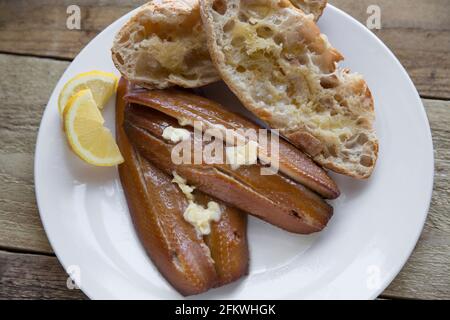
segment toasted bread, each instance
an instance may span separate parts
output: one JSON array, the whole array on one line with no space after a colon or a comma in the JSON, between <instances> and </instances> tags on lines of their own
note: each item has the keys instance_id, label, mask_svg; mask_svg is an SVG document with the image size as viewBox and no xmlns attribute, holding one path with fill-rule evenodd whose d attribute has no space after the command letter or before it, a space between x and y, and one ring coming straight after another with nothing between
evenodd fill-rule
<instances>
[{"instance_id":1,"label":"toasted bread","mask_svg":"<svg viewBox=\"0 0 450 320\"><path fill-rule=\"evenodd\" d=\"M273 128L277 129L291 142L309 154L319 163L325 167L340 173L362 179L370 176L374 168L378 152L378 142L373 125L375 119L373 98L367 85L362 76L337 67L337 62L343 59L342 55L334 49L309 15L296 8L288 0L201 0L201 13L207 35L209 50L214 63L222 78L247 108Z\"/></svg>"},{"instance_id":2,"label":"toasted bread","mask_svg":"<svg viewBox=\"0 0 450 320\"><path fill-rule=\"evenodd\" d=\"M327 0L290 0L291 3L296 7L300 9L307 14L313 14L315 22L319 19L323 12L327 4Z\"/></svg>"},{"instance_id":3,"label":"toasted bread","mask_svg":"<svg viewBox=\"0 0 450 320\"><path fill-rule=\"evenodd\" d=\"M141 86L151 89L157 88L162 89L176 85L188 88L200 87L219 80L220 78L211 61L207 47L206 36L201 21L198 0L154 0L143 6L119 32L116 37L112 49L112 55L115 65L125 78ZM326 3L326 0L311 0L297 1L298 5L306 12L313 12L319 18L323 8L315 2Z\"/></svg>"},{"instance_id":4,"label":"toasted bread","mask_svg":"<svg viewBox=\"0 0 450 320\"><path fill-rule=\"evenodd\" d=\"M206 44L206 37L202 25L199 13L199 0L154 0L143 6L129 22L120 30L115 39L112 51L113 62L125 78L139 85L150 89L157 88L161 89L175 85L189 88L202 86L216 81L220 79L210 59Z\"/></svg>"}]
</instances>

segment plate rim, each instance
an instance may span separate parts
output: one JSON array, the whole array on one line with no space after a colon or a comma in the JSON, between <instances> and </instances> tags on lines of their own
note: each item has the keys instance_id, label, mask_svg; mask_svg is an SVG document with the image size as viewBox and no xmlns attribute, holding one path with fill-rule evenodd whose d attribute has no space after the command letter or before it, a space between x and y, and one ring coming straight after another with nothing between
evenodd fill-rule
<instances>
[{"instance_id":1,"label":"plate rim","mask_svg":"<svg viewBox=\"0 0 450 320\"><path fill-rule=\"evenodd\" d=\"M407 255L397 267L386 273L383 283L377 288L372 290L371 296L361 298L374 300L388 287L403 268L414 250L423 231L424 226L429 213L434 185L435 163L434 148L431 130L429 120L422 101L415 85L404 67L388 46L363 24L344 11L328 3L325 10L333 10L340 15L342 15L352 23L363 29L367 36L376 41L389 55L402 72L409 85L414 93L415 100L421 107L419 111L425 123L425 127L427 135L426 139L431 151L426 153L427 157L431 157L431 174L428 181L430 188L426 191L429 193L422 197L427 201L426 212L422 214L422 222L416 227L417 231L413 241L409 245L409 249L404 251ZM40 146L43 142L42 123L48 112L51 98L57 93L56 91L67 70L78 57L83 54L87 47L112 28L119 21L139 10L141 6L126 13L114 21L93 38L90 42L86 44L74 58L61 76L51 94L48 102L44 110L40 123L34 151L34 167L33 165L34 186L37 206L41 222L51 247L55 255L69 278L67 261L62 258L62 254L56 250L56 243L54 237L51 236L50 229L44 215L42 207L38 180L37 175L39 164L39 157L38 157ZM78 286L84 294L91 299L96 299L91 289L87 289L83 283Z\"/></svg>"},{"instance_id":2,"label":"plate rim","mask_svg":"<svg viewBox=\"0 0 450 320\"><path fill-rule=\"evenodd\" d=\"M328 3L326 8L331 7L340 14L345 16L360 27L361 27L375 40L385 49L398 66L409 83L409 86L413 88L414 94L418 104L421 105L420 112L425 121L428 142L431 147L429 154L431 157L431 175L429 178L430 188L427 195L423 197L427 200L426 212L423 215L422 220L415 238L414 242L410 244L410 247L404 260L395 271L391 271L385 282L378 290L374 290L374 292L370 298L372 300L376 299L393 281L402 270L408 261L412 254L423 232L430 209L434 187L435 161L433 139L429 119L419 93L410 76L402 64L397 57L384 42L362 23L357 20L352 16L339 8Z\"/></svg>"}]
</instances>

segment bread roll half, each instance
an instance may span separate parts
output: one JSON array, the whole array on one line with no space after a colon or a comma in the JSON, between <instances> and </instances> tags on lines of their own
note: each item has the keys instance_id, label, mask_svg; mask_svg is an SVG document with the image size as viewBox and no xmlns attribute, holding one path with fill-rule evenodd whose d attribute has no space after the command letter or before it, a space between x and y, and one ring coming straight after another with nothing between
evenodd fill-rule
<instances>
[{"instance_id":1,"label":"bread roll half","mask_svg":"<svg viewBox=\"0 0 450 320\"><path fill-rule=\"evenodd\" d=\"M206 44L206 38L200 17L198 0L155 0L141 7L135 16L120 30L115 39L112 51L113 60L117 68L126 79L147 88L157 88L161 89L176 85L189 88L202 86L216 81L220 79L210 59Z\"/></svg>"},{"instance_id":2,"label":"bread roll half","mask_svg":"<svg viewBox=\"0 0 450 320\"><path fill-rule=\"evenodd\" d=\"M214 63L222 78L247 108L273 128L277 129L294 144L312 156L317 162L334 171L357 178L368 178L373 171L378 153L378 142L373 125L375 119L373 98L367 84L361 76L346 69L337 69L337 62L343 59L342 55L331 46L325 35L321 34L312 17L297 9L288 0L201 0L201 12L208 40L209 50Z\"/></svg>"},{"instance_id":3,"label":"bread roll half","mask_svg":"<svg viewBox=\"0 0 450 320\"><path fill-rule=\"evenodd\" d=\"M207 47L206 37L200 16L198 0L154 0L140 8L133 18L120 30L115 39L112 51L113 60L117 68L125 78L141 86L151 89L155 88L162 89L176 85L188 88L200 87L219 80L220 78L211 61ZM319 17L327 0L295 0L296 4L302 8L305 12L312 13Z\"/></svg>"}]
</instances>

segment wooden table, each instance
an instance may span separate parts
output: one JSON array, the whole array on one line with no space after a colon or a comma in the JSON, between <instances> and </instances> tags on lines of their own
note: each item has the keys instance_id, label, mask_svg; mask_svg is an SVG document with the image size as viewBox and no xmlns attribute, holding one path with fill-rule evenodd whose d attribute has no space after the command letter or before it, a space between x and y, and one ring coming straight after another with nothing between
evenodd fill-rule
<instances>
[{"instance_id":1,"label":"wooden table","mask_svg":"<svg viewBox=\"0 0 450 320\"><path fill-rule=\"evenodd\" d=\"M68 1L54 0L0 0L0 98L1 104L0 123L0 299L86 299L80 290L68 290L66 284L67 276L54 254L43 230L36 205L33 178L33 160L36 136L44 108L57 81L76 54L100 31L116 19L146 1L130 0L89 1L85 0ZM405 267L381 297L417 299L450 298L450 181L449 177L450 161L450 18L450 0L331 0L333 4L365 23L368 16L366 12L369 5L377 4L381 9L382 30L373 30L392 50L407 69L422 97L432 128L435 152L435 184L432 202L426 225L414 252ZM79 4L82 16L81 30L70 30L66 29L67 7L72 4Z\"/></svg>"}]
</instances>

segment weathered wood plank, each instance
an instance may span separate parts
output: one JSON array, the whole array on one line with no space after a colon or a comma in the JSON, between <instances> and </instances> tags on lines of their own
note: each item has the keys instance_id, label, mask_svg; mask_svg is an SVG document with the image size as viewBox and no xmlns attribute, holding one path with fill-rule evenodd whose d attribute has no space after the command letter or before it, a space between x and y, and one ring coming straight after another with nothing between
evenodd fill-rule
<instances>
[{"instance_id":1,"label":"weathered wood plank","mask_svg":"<svg viewBox=\"0 0 450 320\"><path fill-rule=\"evenodd\" d=\"M408 71L422 95L427 97L450 98L450 20L448 14L449 0L330 0L331 3L347 12L365 24L368 18L367 9L369 5L378 5L381 10L382 29L375 32L395 53ZM145 0L135 0L93 1L83 0L75 2L81 9L81 30L68 30L66 26L67 7L74 2L67 0L62 1L52 0L33 1L29 0L0 0L0 52L8 52L67 58L72 58L97 34L113 21L132 9L146 2Z\"/></svg>"},{"instance_id":2,"label":"weathered wood plank","mask_svg":"<svg viewBox=\"0 0 450 320\"><path fill-rule=\"evenodd\" d=\"M328 1L353 16L359 21L366 25L369 17L367 10L370 5L379 5L381 16L381 30L372 30L395 54L407 70L414 82L419 92L422 96L438 98L450 98L450 19L448 19L450 0L330 0Z\"/></svg>"},{"instance_id":3,"label":"weathered wood plank","mask_svg":"<svg viewBox=\"0 0 450 320\"><path fill-rule=\"evenodd\" d=\"M5 299L55 299L59 300L72 299L80 300L88 298L79 290L68 288L67 283L68 277L56 257L40 255L11 253L0 251L0 300Z\"/></svg>"},{"instance_id":4,"label":"weathered wood plank","mask_svg":"<svg viewBox=\"0 0 450 320\"><path fill-rule=\"evenodd\" d=\"M11 253L0 251L0 300L29 300L33 299L50 300L83 300L88 299L81 290L67 288L67 283L68 277L56 257L37 255L15 253Z\"/></svg>"},{"instance_id":5,"label":"weathered wood plank","mask_svg":"<svg viewBox=\"0 0 450 320\"><path fill-rule=\"evenodd\" d=\"M43 108L46 104L51 91L68 63L52 60L13 56L0 54L0 69L4 72L0 80L0 100L3 108L0 119L0 247L12 249L49 253L52 253L41 224L36 206L33 185L33 158L36 135ZM408 298L450 298L450 228L450 219L448 212L450 205L450 130L448 126L450 119L450 102L442 101L424 100L432 128L435 147L436 161L435 187L429 217L423 234L411 258L401 273L386 291L384 295ZM50 297L53 293L49 292L45 295ZM30 263L29 268L34 268L34 264Z\"/></svg>"},{"instance_id":6,"label":"weathered wood plank","mask_svg":"<svg viewBox=\"0 0 450 320\"><path fill-rule=\"evenodd\" d=\"M146 2L145 0L127 0L99 1L80 0L75 2L70 0L44 0L40 1L26 0L0 0L0 51L5 52L30 54L35 55L67 58L71 59L94 37L107 26L124 14ZM81 10L81 30L71 30L67 28L67 8L75 3Z\"/></svg>"},{"instance_id":7,"label":"weathered wood plank","mask_svg":"<svg viewBox=\"0 0 450 320\"><path fill-rule=\"evenodd\" d=\"M44 233L36 207L33 174L33 161L36 137L42 113L55 84L67 66L67 62L4 55L0 55L0 69L2 73L0 80L0 99L1 103L0 128L0 246L42 252L51 252L50 246Z\"/></svg>"},{"instance_id":8,"label":"weathered wood plank","mask_svg":"<svg viewBox=\"0 0 450 320\"><path fill-rule=\"evenodd\" d=\"M412 255L401 272L385 292L386 295L412 298L437 299L450 299L450 217L449 213L450 207L450 129L448 125L450 121L450 102L428 100L424 100L432 131L435 151L435 178L433 194L429 213L426 224L421 237Z\"/></svg>"}]
</instances>

